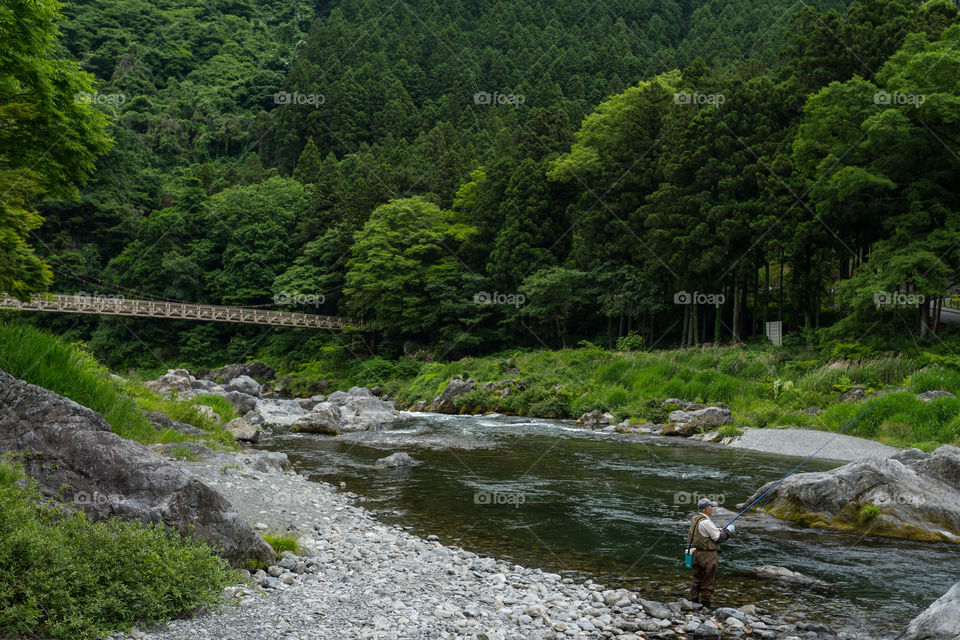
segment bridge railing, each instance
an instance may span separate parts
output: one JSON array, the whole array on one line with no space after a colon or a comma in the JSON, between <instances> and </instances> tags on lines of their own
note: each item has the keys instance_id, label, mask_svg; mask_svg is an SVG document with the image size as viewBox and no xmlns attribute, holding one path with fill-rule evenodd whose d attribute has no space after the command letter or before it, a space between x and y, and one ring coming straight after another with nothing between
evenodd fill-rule
<instances>
[{"instance_id":1,"label":"bridge railing","mask_svg":"<svg viewBox=\"0 0 960 640\"><path fill-rule=\"evenodd\" d=\"M350 318L222 305L183 303L164 301L127 299L122 297L54 294L38 294L26 302L7 296L0 298L0 308L34 311L107 315L253 324L338 330L349 328L362 328L362 324Z\"/></svg>"}]
</instances>

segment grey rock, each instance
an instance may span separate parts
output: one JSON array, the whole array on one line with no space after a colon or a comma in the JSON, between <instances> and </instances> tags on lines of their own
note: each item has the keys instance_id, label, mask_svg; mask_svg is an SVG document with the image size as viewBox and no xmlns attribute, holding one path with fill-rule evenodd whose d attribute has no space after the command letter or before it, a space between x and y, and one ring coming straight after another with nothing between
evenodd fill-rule
<instances>
[{"instance_id":1,"label":"grey rock","mask_svg":"<svg viewBox=\"0 0 960 640\"><path fill-rule=\"evenodd\" d=\"M702 608L702 604L693 602L684 598L679 599L679 604L682 610L689 611L694 611L698 610Z\"/></svg>"},{"instance_id":2,"label":"grey rock","mask_svg":"<svg viewBox=\"0 0 960 640\"><path fill-rule=\"evenodd\" d=\"M792 584L815 586L828 586L828 584L822 581L788 569L787 568L773 565L762 565L754 570L758 576L764 578ZM738 611L741 616L744 615Z\"/></svg>"},{"instance_id":3,"label":"grey rock","mask_svg":"<svg viewBox=\"0 0 960 640\"><path fill-rule=\"evenodd\" d=\"M586 428L593 429L611 424L616 419L611 413L595 410L582 414L577 420L577 424L585 427Z\"/></svg>"},{"instance_id":4,"label":"grey rock","mask_svg":"<svg viewBox=\"0 0 960 640\"><path fill-rule=\"evenodd\" d=\"M190 392L193 390L192 383L194 379L186 369L171 369L157 380L145 382L145 386L158 393L173 395Z\"/></svg>"},{"instance_id":5,"label":"grey rock","mask_svg":"<svg viewBox=\"0 0 960 640\"><path fill-rule=\"evenodd\" d=\"M932 453L910 450L882 459L868 459L852 462L830 471L796 474L786 479L759 502L758 506L765 511L818 518L827 524L837 522L844 526L862 528L871 534L931 541L960 542L960 449L944 444ZM879 509L879 514L864 523L860 517L861 505L871 505ZM774 485L769 482L745 502L750 503Z\"/></svg>"},{"instance_id":6,"label":"grey rock","mask_svg":"<svg viewBox=\"0 0 960 640\"><path fill-rule=\"evenodd\" d=\"M960 637L960 583L957 583L924 611L912 620L902 634L898 636L898 640L955 640Z\"/></svg>"},{"instance_id":7,"label":"grey rock","mask_svg":"<svg viewBox=\"0 0 960 640\"><path fill-rule=\"evenodd\" d=\"M250 377L245 375L241 375L231 380L224 388L227 392L234 391L238 391L256 397L262 396L260 385L257 381Z\"/></svg>"},{"instance_id":8,"label":"grey rock","mask_svg":"<svg viewBox=\"0 0 960 640\"><path fill-rule=\"evenodd\" d=\"M708 620L700 624L693 633L697 637L720 637L721 633L719 627L711 621Z\"/></svg>"},{"instance_id":9,"label":"grey rock","mask_svg":"<svg viewBox=\"0 0 960 640\"><path fill-rule=\"evenodd\" d=\"M224 396L232 405L239 415L243 415L250 411L255 410L257 406L257 398L251 395L235 390L226 392Z\"/></svg>"},{"instance_id":10,"label":"grey rock","mask_svg":"<svg viewBox=\"0 0 960 640\"><path fill-rule=\"evenodd\" d=\"M662 604L657 602L643 599L638 599L638 603L642 606L643 610L651 617L662 619L668 619L671 617L672 613L669 608Z\"/></svg>"},{"instance_id":11,"label":"grey rock","mask_svg":"<svg viewBox=\"0 0 960 640\"><path fill-rule=\"evenodd\" d=\"M857 388L853 388L848 390L839 397L837 401L842 403L843 402L852 402L860 400L865 397L865 392L861 389Z\"/></svg>"},{"instance_id":12,"label":"grey rock","mask_svg":"<svg viewBox=\"0 0 960 640\"><path fill-rule=\"evenodd\" d=\"M69 500L89 517L96 519L118 516L130 520L164 523L184 534L206 540L235 566L253 558L269 563L276 557L272 549L233 508L223 496L177 465L166 460L146 446L117 436L99 414L51 391L26 383L0 371L0 451L31 452L21 458L26 472L38 481L43 492L50 497ZM62 495L61 487L70 486L70 495Z\"/></svg>"},{"instance_id":13,"label":"grey rock","mask_svg":"<svg viewBox=\"0 0 960 640\"><path fill-rule=\"evenodd\" d=\"M379 459L375 462L375 466L379 468L387 468L410 467L420 464L408 454L404 452L396 452L388 456Z\"/></svg>"},{"instance_id":14,"label":"grey rock","mask_svg":"<svg viewBox=\"0 0 960 640\"><path fill-rule=\"evenodd\" d=\"M938 398L946 397L947 398L956 398L954 394L944 390L931 390L917 394L916 393L916 398L924 402L929 402Z\"/></svg>"},{"instance_id":15,"label":"grey rock","mask_svg":"<svg viewBox=\"0 0 960 640\"><path fill-rule=\"evenodd\" d=\"M742 622L746 620L744 613L736 609L728 607L721 607L714 610L712 614L716 619L724 620L727 618L732 617Z\"/></svg>"},{"instance_id":16,"label":"grey rock","mask_svg":"<svg viewBox=\"0 0 960 640\"><path fill-rule=\"evenodd\" d=\"M253 424L246 416L234 419L224 425L224 429L234 436L238 441L245 442L254 443L258 442L262 432L258 426Z\"/></svg>"},{"instance_id":17,"label":"grey rock","mask_svg":"<svg viewBox=\"0 0 960 640\"><path fill-rule=\"evenodd\" d=\"M721 426L734 423L730 409L717 406L709 406L704 408L689 411L679 410L671 411L669 415L669 421L662 430L662 435L673 435L688 436L700 431L711 430Z\"/></svg>"},{"instance_id":18,"label":"grey rock","mask_svg":"<svg viewBox=\"0 0 960 640\"><path fill-rule=\"evenodd\" d=\"M164 414L153 411L144 411L143 413L148 419L153 427L159 431L170 429L193 436L201 436L206 435L204 431L192 425L173 420Z\"/></svg>"},{"instance_id":19,"label":"grey rock","mask_svg":"<svg viewBox=\"0 0 960 640\"><path fill-rule=\"evenodd\" d=\"M341 427L341 409L336 405L329 402L323 402L315 405L309 413L299 418L290 430L294 432L331 435L339 435Z\"/></svg>"},{"instance_id":20,"label":"grey rock","mask_svg":"<svg viewBox=\"0 0 960 640\"><path fill-rule=\"evenodd\" d=\"M451 379L441 393L431 404L431 410L441 413L449 414L453 414L457 413L459 409L455 403L460 397L469 393L474 389L476 382L471 378L466 380L456 379Z\"/></svg>"},{"instance_id":21,"label":"grey rock","mask_svg":"<svg viewBox=\"0 0 960 640\"><path fill-rule=\"evenodd\" d=\"M259 451L254 454L245 458L244 463L258 471L269 473L281 472L289 467L290 463L287 454L282 452L264 451Z\"/></svg>"},{"instance_id":22,"label":"grey rock","mask_svg":"<svg viewBox=\"0 0 960 640\"><path fill-rule=\"evenodd\" d=\"M367 389L355 387L346 392L336 392L328 397L328 402L339 405L341 417L339 428L341 432L366 431L379 431L402 419L401 414L395 408L393 403L376 397Z\"/></svg>"}]
</instances>

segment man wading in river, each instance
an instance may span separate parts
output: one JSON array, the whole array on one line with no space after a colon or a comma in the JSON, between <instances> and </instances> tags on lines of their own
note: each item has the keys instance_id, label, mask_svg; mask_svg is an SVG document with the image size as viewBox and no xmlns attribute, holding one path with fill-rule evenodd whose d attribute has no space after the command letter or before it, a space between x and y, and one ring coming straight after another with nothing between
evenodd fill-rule
<instances>
[{"instance_id":1,"label":"man wading in river","mask_svg":"<svg viewBox=\"0 0 960 640\"><path fill-rule=\"evenodd\" d=\"M689 536L689 545L695 548L692 565L693 573L691 588L691 598L693 602L701 603L706 609L710 607L714 590L718 565L718 552L721 543L725 542L735 530L732 524L721 530L709 519L718 503L702 497L698 503L698 512L691 521Z\"/></svg>"}]
</instances>

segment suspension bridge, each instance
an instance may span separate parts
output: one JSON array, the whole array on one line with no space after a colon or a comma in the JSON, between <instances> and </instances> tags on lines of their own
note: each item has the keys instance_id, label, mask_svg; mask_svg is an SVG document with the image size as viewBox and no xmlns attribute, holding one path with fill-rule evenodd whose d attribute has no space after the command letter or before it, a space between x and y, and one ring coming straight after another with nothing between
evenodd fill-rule
<instances>
[{"instance_id":1,"label":"suspension bridge","mask_svg":"<svg viewBox=\"0 0 960 640\"><path fill-rule=\"evenodd\" d=\"M188 303L172 301L128 299L122 296L94 296L84 295L38 294L26 302L7 296L0 298L0 309L62 313L73 313L161 319L169 319L250 324L333 330L343 330L349 328L363 329L362 323L351 318L233 306Z\"/></svg>"}]
</instances>

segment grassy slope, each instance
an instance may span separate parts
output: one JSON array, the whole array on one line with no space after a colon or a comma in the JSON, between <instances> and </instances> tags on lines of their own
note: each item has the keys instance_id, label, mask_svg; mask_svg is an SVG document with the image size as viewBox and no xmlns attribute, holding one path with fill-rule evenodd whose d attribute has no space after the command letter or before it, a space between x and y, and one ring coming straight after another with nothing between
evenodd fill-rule
<instances>
[{"instance_id":1,"label":"grassy slope","mask_svg":"<svg viewBox=\"0 0 960 640\"><path fill-rule=\"evenodd\" d=\"M27 325L0 322L0 369L16 377L56 392L100 413L118 435L147 444L186 441L196 439L172 429L156 431L141 411L159 411L178 421L191 424L207 432L207 440L221 446L231 446L235 442L232 436L194 408L195 404L210 404L225 422L237 416L222 398L206 398L200 396L189 401L178 401L153 393L141 384L116 379L79 345L64 343L59 337Z\"/></svg>"},{"instance_id":2,"label":"grassy slope","mask_svg":"<svg viewBox=\"0 0 960 640\"><path fill-rule=\"evenodd\" d=\"M926 403L915 398L914 393L942 388L960 397L960 372L955 361L930 355L911 357L895 353L858 356L855 348L830 358L802 349L779 349L769 346L719 347L641 352L613 352L590 346L570 350L521 352L442 363L425 363L407 359L391 363L378 358L353 363L315 362L303 364L291 373L292 388L302 393L323 376L340 389L355 384L384 386L389 395L406 405L435 398L451 378L469 376L481 383L514 379L523 383L524 390L501 399L478 389L463 399L470 411L494 410L522 415L574 417L596 408L613 412L619 420L666 422L668 412L659 405L669 397L692 401L729 403L738 428L794 426L836 431L867 407L873 399L838 404L840 394L857 385L869 393L906 386L907 391L885 394L848 433L898 446L919 446L926 449L960 441L960 398L945 398ZM824 412L813 416L801 411L813 406Z\"/></svg>"}]
</instances>

